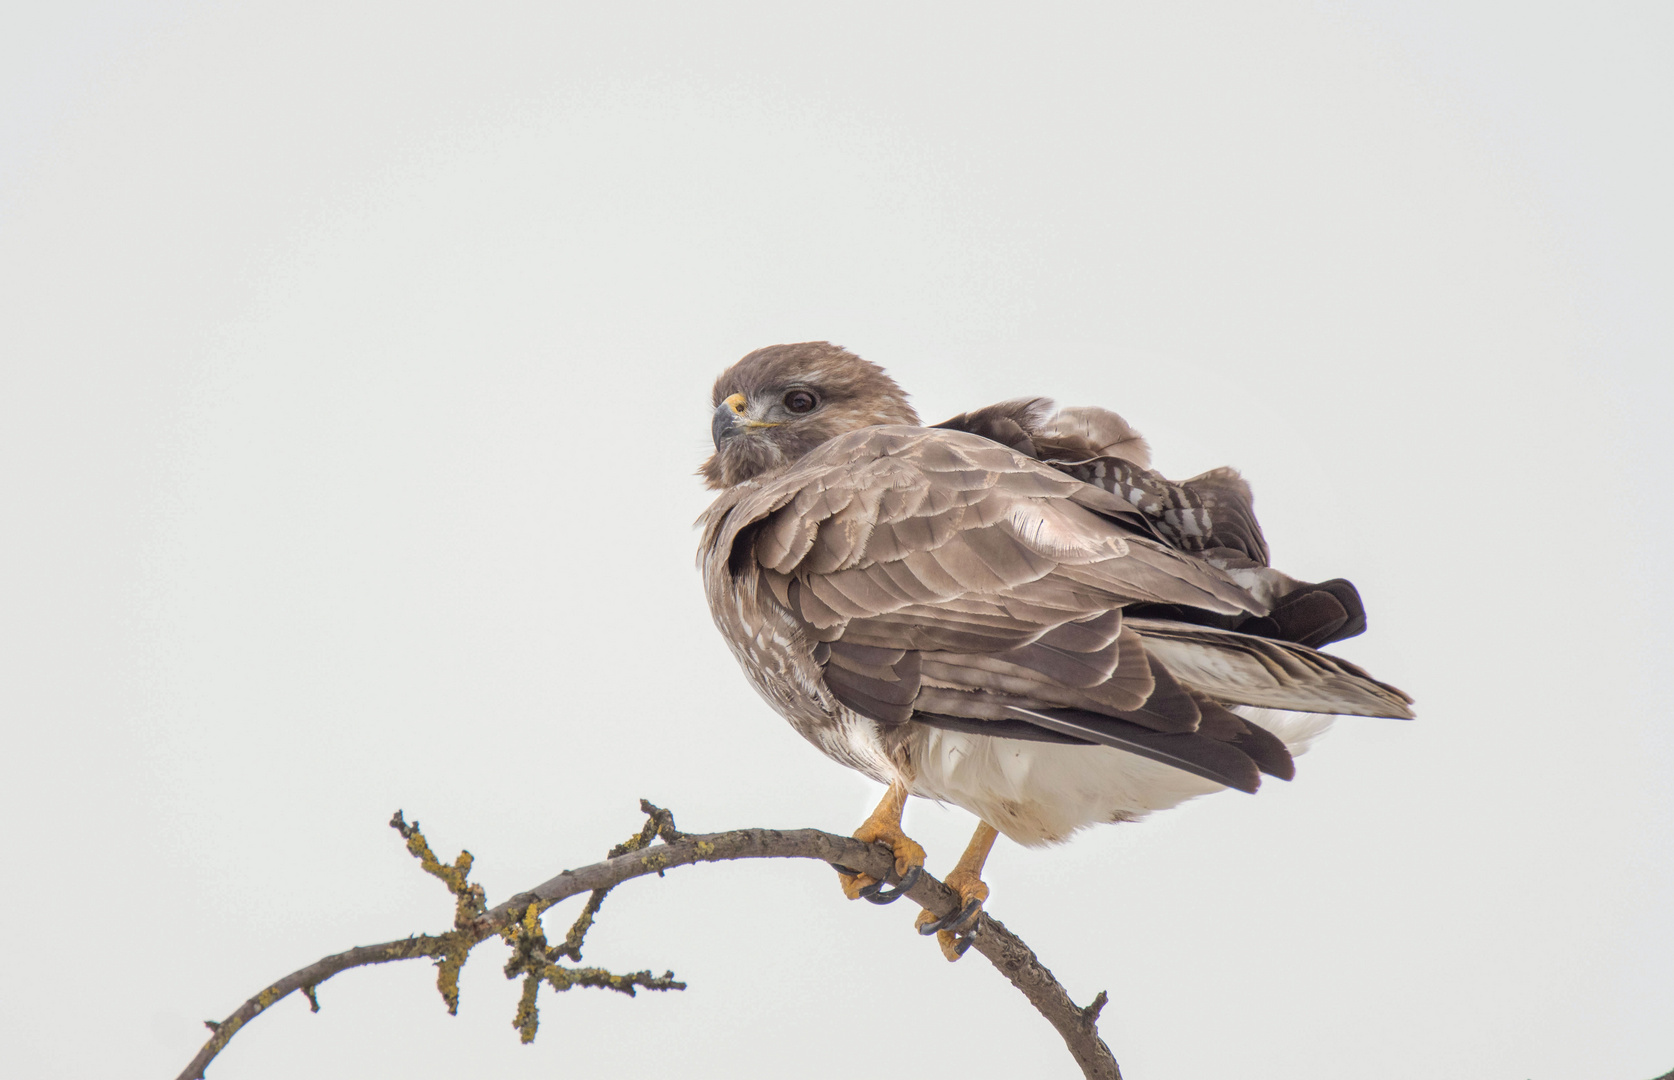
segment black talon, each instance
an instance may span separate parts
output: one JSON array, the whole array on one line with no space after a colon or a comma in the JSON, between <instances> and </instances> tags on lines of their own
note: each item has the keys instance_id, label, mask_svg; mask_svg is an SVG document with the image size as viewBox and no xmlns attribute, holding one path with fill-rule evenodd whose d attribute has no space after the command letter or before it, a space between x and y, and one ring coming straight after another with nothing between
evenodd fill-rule
<instances>
[{"instance_id":1,"label":"black talon","mask_svg":"<svg viewBox=\"0 0 1674 1080\"><path fill-rule=\"evenodd\" d=\"M954 951L956 957L962 957L970 948L974 941L975 934L972 932L960 936L955 940Z\"/></svg>"},{"instance_id":2,"label":"black talon","mask_svg":"<svg viewBox=\"0 0 1674 1080\"><path fill-rule=\"evenodd\" d=\"M891 903L898 899L901 895L910 890L920 877L923 869L921 865L912 867L900 877L899 885L892 891L885 891L883 883L879 882L861 887L857 894L872 903L881 905Z\"/></svg>"},{"instance_id":3,"label":"black talon","mask_svg":"<svg viewBox=\"0 0 1674 1080\"><path fill-rule=\"evenodd\" d=\"M962 907L935 921L918 926L920 935L929 936L943 930L952 930L956 927L962 927L976 915L980 908L982 901L974 897ZM969 947L967 940L965 948Z\"/></svg>"},{"instance_id":4,"label":"black talon","mask_svg":"<svg viewBox=\"0 0 1674 1080\"><path fill-rule=\"evenodd\" d=\"M840 873L850 877L859 877L860 871L849 868L840 864L830 863L829 865L835 870Z\"/></svg>"}]
</instances>

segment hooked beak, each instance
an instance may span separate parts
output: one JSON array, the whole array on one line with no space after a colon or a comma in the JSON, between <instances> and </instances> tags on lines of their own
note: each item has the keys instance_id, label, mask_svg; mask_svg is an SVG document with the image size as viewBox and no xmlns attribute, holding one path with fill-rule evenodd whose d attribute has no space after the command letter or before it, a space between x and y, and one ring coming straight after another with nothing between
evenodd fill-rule
<instances>
[{"instance_id":1,"label":"hooked beak","mask_svg":"<svg viewBox=\"0 0 1674 1080\"><path fill-rule=\"evenodd\" d=\"M717 407L712 418L712 439L718 451L724 442L736 435L755 429L774 427L777 423L752 419L747 414L747 399L743 393L733 393Z\"/></svg>"}]
</instances>

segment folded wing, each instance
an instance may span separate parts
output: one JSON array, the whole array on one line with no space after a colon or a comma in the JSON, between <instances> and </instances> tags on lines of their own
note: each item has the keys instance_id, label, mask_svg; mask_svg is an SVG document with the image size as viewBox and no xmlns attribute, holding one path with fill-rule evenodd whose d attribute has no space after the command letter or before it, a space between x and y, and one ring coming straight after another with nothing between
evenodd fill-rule
<instances>
[{"instance_id":1,"label":"folded wing","mask_svg":"<svg viewBox=\"0 0 1674 1080\"><path fill-rule=\"evenodd\" d=\"M990 433L904 427L872 427L832 439L785 473L746 492L709 526L733 573L758 575L762 590L793 614L810 641L831 695L848 707L885 725L915 722L1005 737L1109 745L1253 792L1262 772L1288 778L1293 767L1282 742L1226 709L1231 704L1384 716L1408 716L1405 696L1348 664L1292 642L1279 642L1225 628L1274 617L1274 589L1247 571L1267 556L1252 514L1230 513L1203 537L1236 536L1248 553L1221 566L1167 534L1167 518L1145 510L1123 483L1089 484L1071 471L1033 458L1038 448L1023 423L1004 415L981 420ZM1107 425L1101 429L1132 456L1144 446ZM1221 478L1214 483L1235 494L1242 482ZM1126 456L1103 459L1144 470Z\"/></svg>"}]
</instances>

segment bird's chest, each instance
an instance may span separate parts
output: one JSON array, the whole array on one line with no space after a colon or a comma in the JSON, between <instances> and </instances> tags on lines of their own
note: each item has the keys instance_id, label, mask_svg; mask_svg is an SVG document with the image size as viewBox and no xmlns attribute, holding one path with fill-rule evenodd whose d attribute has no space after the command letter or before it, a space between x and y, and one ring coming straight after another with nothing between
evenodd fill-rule
<instances>
[{"instance_id":1,"label":"bird's chest","mask_svg":"<svg viewBox=\"0 0 1674 1080\"><path fill-rule=\"evenodd\" d=\"M812 644L796 618L781 605L755 574L732 575L724 565L705 567L706 592L713 620L755 690L803 736L831 757L882 782L890 782L901 769L890 757L875 722L853 712L835 699L823 682L821 666L813 660Z\"/></svg>"}]
</instances>

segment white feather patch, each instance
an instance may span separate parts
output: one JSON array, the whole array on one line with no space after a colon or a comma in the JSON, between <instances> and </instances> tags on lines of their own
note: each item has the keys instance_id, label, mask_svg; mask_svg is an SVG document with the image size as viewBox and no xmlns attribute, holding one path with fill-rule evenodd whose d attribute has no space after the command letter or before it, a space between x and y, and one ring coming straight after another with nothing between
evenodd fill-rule
<instances>
[{"instance_id":1,"label":"white feather patch","mask_svg":"<svg viewBox=\"0 0 1674 1080\"><path fill-rule=\"evenodd\" d=\"M924 727L910 744L916 775L911 785L914 794L956 805L982 818L1013 841L1030 847L1062 842L1081 829L1100 823L1135 820L1201 795L1223 790L1225 786L1164 764L1108 747L1013 740ZM1233 711L1278 736L1296 756L1305 752L1333 723L1335 716L1234 706Z\"/></svg>"}]
</instances>

